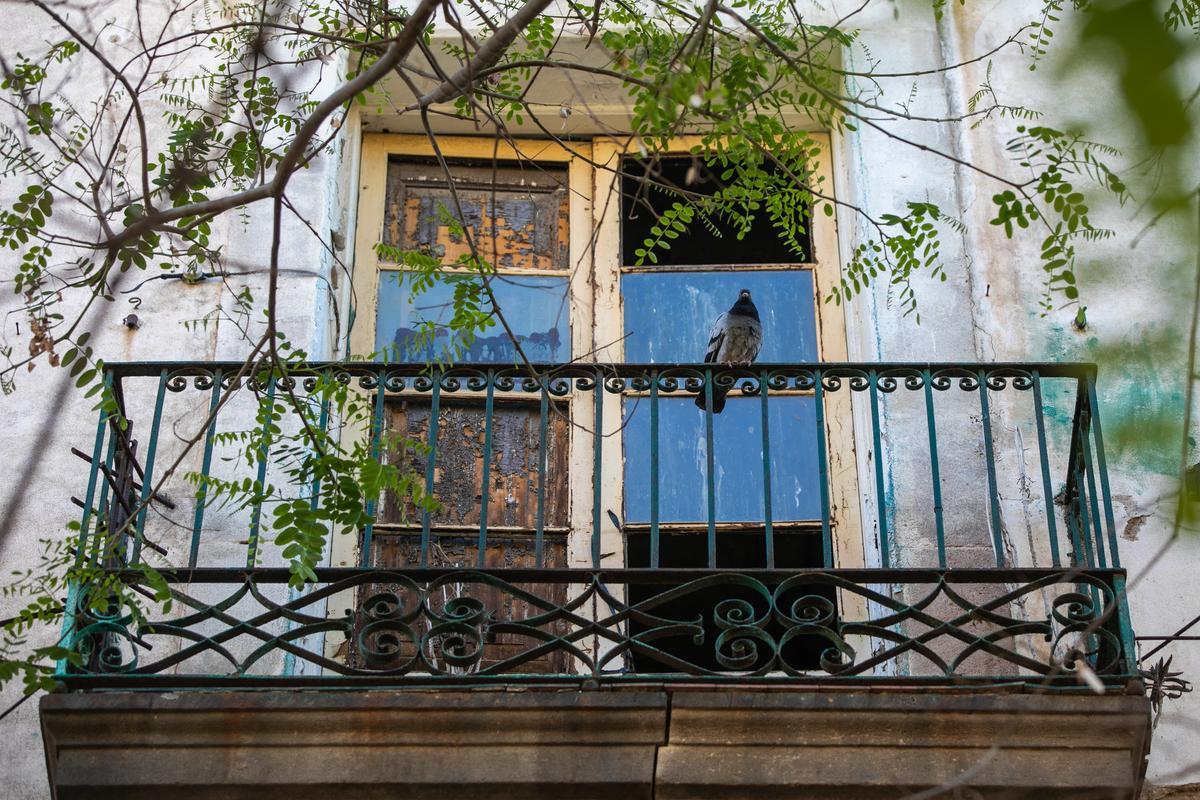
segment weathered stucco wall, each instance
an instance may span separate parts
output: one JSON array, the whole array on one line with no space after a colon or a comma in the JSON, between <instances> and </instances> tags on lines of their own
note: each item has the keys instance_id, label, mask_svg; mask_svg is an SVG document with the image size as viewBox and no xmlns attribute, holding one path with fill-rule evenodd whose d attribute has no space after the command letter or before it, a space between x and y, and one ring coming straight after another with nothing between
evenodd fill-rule
<instances>
[{"instance_id":1,"label":"weathered stucco wall","mask_svg":"<svg viewBox=\"0 0 1200 800\"><path fill-rule=\"evenodd\" d=\"M1092 220L1117 232L1113 239L1088 246L1078 269L1088 325L1079 331L1072 324L1076 307L1043 315L1039 303L1044 286L1037 237L1009 241L989 220L996 215L991 197L1000 187L977 172L897 142L866 126L841 138L838 193L874 213L900 213L906 200L927 200L968 222L969 234L943 243L950 280L915 282L922 322L904 314L882 285L845 310L852 360L1098 361L1098 385L1122 560L1131 575L1134 632L1148 636L1170 634L1200 610L1188 587L1200 554L1200 540L1186 534L1153 565L1148 563L1165 546L1172 527L1179 430L1170 435L1171 448L1144 446L1149 427L1183 419L1183 347L1190 287L1180 285L1179 275L1195 262L1194 237L1165 223L1145 230L1149 215L1140 204L1148 186L1132 185L1135 201L1119 209L1114 202L1093 203ZM1045 111L1043 123L1063 130L1086 120L1089 138L1118 145L1125 154L1112 160L1117 169L1137 164L1147 154L1131 146L1131 131L1119 124L1124 113L1118 97L1085 70L1070 71L1052 57L1030 72L1028 55L1010 47L991 57L942 75L881 80L883 105L908 102L914 115L954 118L966 113L969 96L988 80L1003 102ZM888 3L875 8L872 21L860 20L861 40L883 71L901 72L963 62L998 46L1026 20L1037 19L1040 2L947 3L947 17L936 24L922 2L901 3L898 19ZM1148 778L1160 784L1199 782L1200 698L1193 694L1167 705L1156 730ZM912 123L901 134L993 173L1012 174L1014 165L1004 146L1020 122L1008 118L977 127ZM884 454L890 486L907 486L926 467L926 452L911 444L924 436L923 419L900 413L884 420ZM986 564L992 558L981 494L973 502L947 508L946 529L975 530L978 536L948 537L951 562ZM1020 539L1044 516L1037 480L1023 490L1000 487L1003 526L1018 553L1037 553ZM1016 412L996 428L996 449L1003 473L1024 457L1037 469L1031 426ZM901 559L929 564L927 548L902 546L904 534L922 531L928 543L928 521L892 505L892 527L899 530ZM983 487L984 476L965 440L946 444L952 460L942 471ZM1200 672L1200 648L1183 641L1158 655L1174 655L1173 668L1194 679ZM841 213L842 258L869 233L862 222ZM868 67L862 50L850 54L851 69ZM1185 185L1195 185L1200 159L1192 159ZM1057 46L1070 43L1068 28L1058 31ZM929 499L907 506L927 512ZM866 519L876 518L867 497Z\"/></svg>"},{"instance_id":2,"label":"weathered stucco wall","mask_svg":"<svg viewBox=\"0 0 1200 800\"><path fill-rule=\"evenodd\" d=\"M113 303L101 303L89 322L96 354L107 361L241 359L250 348L234 321L213 313L219 305L228 317L238 317L230 297L245 288L260 302L265 299L271 223L269 206L225 216L214 223L212 241L225 243L222 270L230 276L193 283L156 278L158 269L116 277ZM0 561L7 584L12 570L38 569L42 538L63 539L66 522L74 516L71 495L82 496L88 466L69 452L72 446L89 451L95 432L95 413L62 371L40 362L36 369L16 375L17 392L0 397L0 450L6 466L6 479L0 482L0 509L11 531L0 543ZM285 215L279 297L280 328L316 358L337 357L344 332L350 280L338 271L337 260L346 258L355 197L353 170L357 163L357 122L352 119L326 156L293 179L289 198L315 229L315 235L293 215ZM35 702L26 702L2 721L0 752L5 777L0 797L17 799L48 797L44 758ZM16 51L31 52L54 41L45 16L32 5L6 1L0 49L9 64ZM129 3L105 4L97 14L74 13L75 24L105 28L99 44L120 54L133 37ZM219 548L245 553L245 515L212 509L205 520L205 538ZM151 514L146 534L175 554L187 551L189 534ZM30 335L22 314L4 315L0 342L13 348L15 358L28 351ZM181 437L194 435L206 408L165 421L163 447L167 454ZM175 519L190 521L194 489L178 478L168 484L164 493L178 504ZM66 85L72 101L86 108L100 90L93 75L81 75ZM158 105L146 105L152 137L161 140L168 132ZM11 177L0 183L0 201L8 205L25 186ZM20 305L7 283L0 295L0 316ZM128 301L136 297L141 327L132 331L119 323L134 308ZM0 696L0 708L6 709L20 697L20 685L10 684ZM21 607L20 598L1 598L0 618L7 618ZM322 76L297 72L295 80L313 85L338 71L330 69ZM169 4L142 3L147 26L154 25L154 13ZM199 469L200 453L194 449L177 474ZM15 272L12 252L5 250L4 275ZM251 332L262 330L261 317L246 320ZM117 120L108 114L105 133L110 136ZM177 62L177 75L197 65ZM242 408L239 420L251 421Z\"/></svg>"},{"instance_id":3,"label":"weathered stucco wall","mask_svg":"<svg viewBox=\"0 0 1200 800\"><path fill-rule=\"evenodd\" d=\"M844 309L852 360L929 361L1102 360L1099 387L1106 429L1145 421L1162 408L1182 410L1182 374L1171 351L1110 367L1114 347L1178 329L1180 293L1170 282L1171 268L1195 258L1167 228L1153 228L1131 249L1129 240L1145 226L1137 207L1098 209L1094 216L1119 234L1090 251L1082 276L1088 323L1082 332L1071 327L1074 308L1042 316L1038 305L1044 283L1034 239L1013 243L989 223L995 186L978 173L865 128L835 137L836 192L874 215L900 211L907 200L926 199L969 222L969 233L943 242L949 281L915 280L922 321L904 315L885 286L878 286ZM57 372L44 364L18 376L18 392L0 398L0 449L10 470L0 489L0 513L12 521L11 533L0 545L3 570L37 569L40 538L59 538L87 469L68 449L92 441L95 417ZM359 127L351 116L329 155L294 180L292 198L313 223L317 235L288 219L280 294L281 326L315 357L339 357L352 296L349 278L339 267L354 239ZM1133 575L1132 612L1138 634L1168 634L1198 611L1191 576L1200 556L1200 541L1186 537L1147 570L1171 530L1174 451L1121 448L1114 440L1109 459L1123 559ZM101 309L93 340L105 360L237 359L247 350L244 338L227 320L184 328L183 321L201 319L229 294L212 278L192 286L176 280L153 280ZM898 73L956 63L993 48L1041 8L1038 2L949 2L945 19L936 23L924 0L875 3L855 24L880 69ZM914 479L926 471L926 452L910 445L924 418L897 402L885 416L883 451L890 489L915 493L887 505L902 564L930 564L926 497ZM1006 101L1046 110L1046 124L1067 126L1075 109L1120 108L1082 74L1059 76L1050 62L1031 75L1027 56L1010 47L991 58L990 82ZM1200 694L1169 704L1156 731L1149 778L1160 784L1199 781ZM882 104L910 101L914 115L960 117L988 71L987 60L941 75L906 78L882 80ZM35 704L30 701L3 721L0 757L5 765L4 798L42 798L48 793ZM226 242L227 263L230 284L263 297L271 214L263 207L222 219L213 238ZM1003 145L1017 123L1004 120L969 130L947 124L909 123L902 135L993 172L1013 169ZM994 559L982 493L963 492L946 508L951 564L987 566ZM1039 488L1026 491L1001 486L1003 525L1023 564L1040 556L1028 533L1043 513ZM35 8L7 2L0 51L6 55L44 39L46 27ZM971 428L945 433L945 472L974 487L983 483ZM1010 475L1019 473L1029 430L1016 421L996 429L996 449ZM843 259L870 231L844 210L838 218ZM1167 649L1188 678L1200 678L1200 646L1185 642ZM24 319L4 316L1 340L19 352L30 342ZM130 296L138 296L141 328L132 332L119 324ZM1095 130L1092 137L1121 143L1129 132L1113 127ZM95 89L83 75L70 90L84 102ZM124 29L117 25L104 33L106 46L120 47ZM845 56L850 69L867 66L861 47ZM968 399L946 401L951 412L969 417ZM876 519L875 499L864 491L864 519ZM838 2L820 12L832 19L852 5ZM0 184L0 200L6 201L23 186ZM0 598L0 618L14 612L18 603ZM118 289L130 289L146 276L129 275ZM864 447L862 487L872 486ZM13 686L0 699L5 708L19 696ZM14 307L14 297L0 294L0 312ZM172 497L186 502L188 490L170 486ZM866 442L866 419L858 419L859 442ZM103 13L119 18L123 10L116 4Z\"/></svg>"}]
</instances>

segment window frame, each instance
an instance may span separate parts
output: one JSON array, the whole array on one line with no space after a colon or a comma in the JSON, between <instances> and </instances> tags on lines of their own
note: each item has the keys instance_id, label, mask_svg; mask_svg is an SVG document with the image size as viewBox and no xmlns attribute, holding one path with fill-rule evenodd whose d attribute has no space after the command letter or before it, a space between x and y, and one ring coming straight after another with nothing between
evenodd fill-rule
<instances>
[{"instance_id":1,"label":"window frame","mask_svg":"<svg viewBox=\"0 0 1200 800\"><path fill-rule=\"evenodd\" d=\"M389 157L398 156L419 159L437 158L511 162L543 162L568 166L569 294L572 355L581 362L624 362L621 277L651 269L623 265L621 255L619 162L622 157L642 152L633 137L597 137L588 142L521 138L501 143L492 138L449 135L438 137L436 150L427 135L364 132L362 138L352 282L357 301L348 338L351 355L374 352L380 273L395 267L377 257L374 246L383 234ZM868 546L861 525L852 402L848 392L825 394L825 415L830 491L830 518L836 568L865 567ZM814 259L803 263L762 265L763 270L804 269L813 274L818 357L823 363L847 360L846 317L842 306L825 302L841 275L837 215L812 214L811 244ZM571 492L569 566L590 567L590 530L592 523L592 434L572 425L569 460ZM623 509L623 451L617 428L621 423L621 396L605 394L601 496L605 508ZM624 567L624 536L606 516L601 514L602 567ZM831 140L826 132L809 133L819 148L815 169L825 191L836 197ZM674 138L663 153L685 155L702 142L697 135ZM334 563L356 564L355 554L334 552Z\"/></svg>"},{"instance_id":2,"label":"window frame","mask_svg":"<svg viewBox=\"0 0 1200 800\"><path fill-rule=\"evenodd\" d=\"M621 281L625 274L684 271L678 267L626 266L622 257L620 160L627 156L642 156L644 149L635 137L606 137L593 139L592 156L597 166L594 196L596 240L595 253L596 286L604 288L595 298L596 339L616 343L607 348L605 360L624 362L624 312L621 295ZM835 568L864 568L869 547L862 525L855 446L853 404L849 392L825 393L825 419L828 463L830 523ZM841 305L825 302L841 277L837 215L811 214L810 242L812 261L723 268L761 271L809 270L813 278L818 361L824 362L847 361L846 315ZM836 197L831 136L823 132L808 132L818 147L815 175L820 179L823 193ZM688 155L703 142L700 136L679 136L655 155ZM604 484L604 501L612 508L624 508L623 475L612 485ZM614 441L606 441L605 464L622 463L623 455L620 437L609 437ZM697 265L696 272L719 271L722 265ZM617 551L624 566L624 548L604 546L606 552ZM618 396L612 413L621 414ZM857 602L847 595L845 602Z\"/></svg>"},{"instance_id":3,"label":"window frame","mask_svg":"<svg viewBox=\"0 0 1200 800\"><path fill-rule=\"evenodd\" d=\"M551 141L520 139L507 142L459 136L439 136L436 150L427 136L404 134L364 133L362 144L358 212L352 280L357 299L349 337L350 354L361 356L375 351L380 276L386 271L403 271L399 266L378 258L374 245L382 240L387 196L388 163L393 156L415 159L437 158L439 154L448 160L515 162L539 162L567 167L568 181L569 264L568 268L571 335L571 350L576 358L590 348L591 305L586 287L587 272L579 268L585 264L588 231L581 224L591 217L590 204L591 166L588 162L590 147L586 142L562 144ZM524 270L523 274L537 275L560 274L541 270Z\"/></svg>"},{"instance_id":4,"label":"window frame","mask_svg":"<svg viewBox=\"0 0 1200 800\"><path fill-rule=\"evenodd\" d=\"M566 167L568 187L568 299L572 357L580 361L596 361L593 351L594 312L592 203L594 180L590 141L566 142L534 139L517 139L501 142L491 138L452 135L438 136L436 150L428 136L369 132L362 135L358 188L358 203L352 278L355 300L348 338L350 355L361 356L375 352L380 281L384 272L398 271L398 266L378 257L374 245L382 240L386 218L388 165L391 158L469 160L477 162L540 163ZM590 433L572 424L568 440L569 492L567 563L571 568L591 565L589 532L592 524L592 445ZM331 562L342 567L360 563L360 537L335 537ZM574 391L561 401L583 409ZM347 435L366 436L366 431L356 431ZM550 274L542 270L527 274Z\"/></svg>"}]
</instances>

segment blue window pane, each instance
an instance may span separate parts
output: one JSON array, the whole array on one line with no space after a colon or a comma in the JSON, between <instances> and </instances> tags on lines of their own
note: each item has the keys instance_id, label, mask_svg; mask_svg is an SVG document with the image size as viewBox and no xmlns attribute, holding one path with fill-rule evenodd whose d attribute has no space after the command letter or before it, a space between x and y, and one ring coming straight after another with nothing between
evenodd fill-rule
<instances>
[{"instance_id":1,"label":"blue window pane","mask_svg":"<svg viewBox=\"0 0 1200 800\"><path fill-rule=\"evenodd\" d=\"M380 280L376 332L376 350L392 361L456 360L474 362L515 363L521 359L499 323L477 337L464 351L456 356L450 335L446 327L439 327L432 341L422 335L423 323L430 322L443 326L453 318L453 283L441 281L414 298L410 289L411 276L401 271L384 271ZM533 361L558 362L571 360L571 346L567 277L521 276L494 277L492 284L496 299L528 358Z\"/></svg>"},{"instance_id":2,"label":"blue window pane","mask_svg":"<svg viewBox=\"0 0 1200 800\"><path fill-rule=\"evenodd\" d=\"M712 321L736 302L739 289L749 288L759 312L764 331L763 346L758 358L759 362L809 362L818 360L812 275L808 270L780 270L776 271L658 272L627 274L622 279L624 307L626 360L633 363L700 362L703 358Z\"/></svg>"},{"instance_id":3,"label":"blue window pane","mask_svg":"<svg viewBox=\"0 0 1200 800\"><path fill-rule=\"evenodd\" d=\"M782 396L769 399L769 412L773 521L813 520L821 517L817 470L816 427L814 397ZM731 396L723 413L714 417L716 521L758 522L764 519L761 420L761 399ZM672 522L702 522L707 520L707 490L705 416L690 398L661 398L659 425L660 520ZM625 507L627 522L644 523L650 520L650 454L649 397L625 399Z\"/></svg>"}]
</instances>

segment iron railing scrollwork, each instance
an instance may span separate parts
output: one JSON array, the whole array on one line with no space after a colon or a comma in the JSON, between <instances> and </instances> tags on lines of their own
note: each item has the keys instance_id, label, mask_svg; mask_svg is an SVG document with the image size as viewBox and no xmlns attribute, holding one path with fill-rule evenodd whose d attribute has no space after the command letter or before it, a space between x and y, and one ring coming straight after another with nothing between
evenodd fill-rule
<instances>
[{"instance_id":1,"label":"iron railing scrollwork","mask_svg":"<svg viewBox=\"0 0 1200 800\"><path fill-rule=\"evenodd\" d=\"M283 570L182 572L166 576L182 615L140 621L113 605L82 603L77 640L89 659L62 677L76 687L195 684L301 685L305 678L279 674L270 661L284 653L323 671L323 679L350 683L411 685L482 681L605 683L702 680L715 682L846 681L896 680L880 667L901 665L906 678L936 684L987 681L1046 687L1078 686L1081 664L1114 687L1129 679L1117 616L1119 597L1112 570L847 571L571 570L482 571L445 569L400 571L322 570L317 584L302 596L284 600L274 590L287 576ZM329 598L367 586L391 585L391 589L366 596L339 618L322 613ZM352 639L362 657L356 665L328 654L322 644L330 634ZM489 657L488 643L499 636L516 643L502 658ZM1012 609L1049 596L1041 614L1016 615ZM906 589L907 601L870 587L868 580ZM630 586L654 586L648 598L630 602ZM197 588L220 587L219 600L201 600ZM567 600L552 599L553 588L569 585ZM526 613L513 616L507 599L517 599ZM554 671L544 668L551 654L563 655ZM684 605L693 613L683 617L672 611Z\"/></svg>"},{"instance_id":2,"label":"iron railing scrollwork","mask_svg":"<svg viewBox=\"0 0 1200 800\"><path fill-rule=\"evenodd\" d=\"M313 363L283 372L233 363L106 364L106 378L119 402L119 416L99 415L84 498L77 561L143 592L140 563L154 561L180 613L144 620L89 585L73 587L66 640L85 656L80 667L62 666L61 679L79 685L191 682L304 683L316 670L323 680L412 683L488 681L759 680L997 680L1075 686L1080 664L1114 686L1137 673L1099 418L1095 366L1086 364L544 364L509 366L490 364ZM250 508L240 564L210 564L206 480L221 461L221 433L230 430L235 396L288 398L306 404L322 434L340 424L319 388L325 382L354 387L371 400L364 435L374 459L388 459L383 437L396 401L420 403L428 420L420 468L426 494L436 495L446 455L439 426L446 408L478 405L479 485L469 542L470 554L450 564L438 549L450 529L427 508L409 528L412 556L403 566L375 563L382 503L367 504L356 568L318 570L318 583L288 596L285 570L260 566L269 541L265 508ZM664 492L679 480L660 455L672 421L666 404L720 391L752 411L756 431L744 447L760 456L761 517L746 524L763 543L757 565L722 562L715 421L710 402L699 414L702 517L693 525L704 552L695 569L681 569L668 548L679 522L664 515ZM535 500L526 525L532 554L517 570L488 568L488 554L513 532L498 522L491 501L501 410L518 403L528 410L529 489ZM626 417L645 403L647 519L617 534L646 537L644 562L603 550L607 479L622 468L602 442L605 435L629 436ZM554 416L566 414L589 452L572 454L576 463L590 462L591 486L571 499L589 509L590 529L569 531L577 558L570 570L548 562L550 535L565 535L548 520ZM183 418L199 421L194 500L173 523L190 531L179 553L146 537L152 504L176 505L152 491L163 470L163 432ZM1034 543L1023 566L1005 534L1004 509L1012 455L1002 416L1018 414L1036 445L1037 465L1021 474L1022 488L1045 512L1026 516ZM988 571L953 563L954 509L966 494L980 508L975 523L996 561ZM814 463L815 516L799 520L780 507L779 457ZM771 415L780 399L798 396L812 405L811 453L780 452L779 427L801 423ZM873 517L865 531L849 531L835 516L835 491L849 464ZM844 570L834 545L842 534L875 540L878 570ZM800 565L784 549L797 526L821 532L816 556ZM891 468L900 441L925 447L926 465L903 472ZM252 453L245 478L266 482L271 453ZM317 508L324 488L315 481L301 490ZM914 564L914 527L930 562ZM1073 393L1074 412L1054 412L1057 399ZM917 510L918 523L893 517L900 507ZM833 428L855 429L851 440L833 435ZM856 420L831 417L855 408ZM900 433L907 412L916 426ZM340 655L325 645L344 640Z\"/></svg>"}]
</instances>

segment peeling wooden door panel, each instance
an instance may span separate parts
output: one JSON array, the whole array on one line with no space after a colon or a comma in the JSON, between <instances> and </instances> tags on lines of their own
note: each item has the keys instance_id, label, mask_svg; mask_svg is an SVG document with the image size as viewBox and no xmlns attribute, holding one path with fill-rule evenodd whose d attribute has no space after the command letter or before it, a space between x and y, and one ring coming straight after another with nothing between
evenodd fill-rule
<instances>
[{"instance_id":1,"label":"peeling wooden door panel","mask_svg":"<svg viewBox=\"0 0 1200 800\"><path fill-rule=\"evenodd\" d=\"M452 231L448 214L456 209L454 193L468 229L483 257L500 270L569 270L569 246L567 170L541 167L535 171L504 167L453 165L455 194L438 165L395 160L389 163L385 208L384 242L392 246L420 251L440 258L448 265L471 253L466 238Z\"/></svg>"},{"instance_id":2,"label":"peeling wooden door panel","mask_svg":"<svg viewBox=\"0 0 1200 800\"><path fill-rule=\"evenodd\" d=\"M538 402L497 402L494 407L488 499L488 526L534 530L536 524L540 430L540 415ZM478 526L480 518L485 441L485 414L482 400L443 400L439 413L434 493L443 508L432 516L433 524ZM548 415L546 492L543 521L547 527L565 527L568 522L568 423L565 405L556 405ZM404 400L391 403L388 423L390 430L427 443L431 408L427 400ZM387 500L380 522L410 522L421 519L413 507L400 508L393 498ZM427 459L414 452L408 455L407 467L424 476Z\"/></svg>"},{"instance_id":3,"label":"peeling wooden door panel","mask_svg":"<svg viewBox=\"0 0 1200 800\"><path fill-rule=\"evenodd\" d=\"M488 539L485 564L488 569L504 569L527 568L535 566L535 538L531 535L491 534ZM478 547L474 534L439 534L431 537L429 567L460 567L475 569L477 565ZM420 567L419 551L420 534L388 534L377 535L373 540L375 564L391 568ZM543 545L543 560L546 568L562 568L566 566L566 535L559 533L545 534ZM502 602L505 609L523 607L523 601L507 598ZM510 614L506 614L504 619L516 619Z\"/></svg>"},{"instance_id":4,"label":"peeling wooden door panel","mask_svg":"<svg viewBox=\"0 0 1200 800\"><path fill-rule=\"evenodd\" d=\"M446 617L445 603L456 598L469 597L476 599L487 612L487 620L472 626L483 643L483 657L477 664L461 671L474 672L526 652L543 641L509 632L500 634L490 628L497 623L518 622L543 613L545 608L486 584L449 582L428 596L429 613ZM420 566L420 537L412 534L382 534L373 539L374 564L384 568L399 568ZM535 542L532 536L490 537L485 558L487 569L535 567ZM476 568L478 554L477 541L471 536L440 535L433 537L428 566ZM383 669L400 667L413 659L419 642L429 633L430 623L425 614L411 622L412 638L398 640L388 662L374 666ZM567 653L547 654L525 662L510 671L542 674L567 672L569 666ZM515 587L555 605L566 604L567 588L564 584L518 583ZM543 547L544 566L548 568L566 567L566 536L561 534L547 534ZM399 584L375 584L362 589L361 599L382 592L396 593L407 609L419 600ZM447 668L440 649L445 643L435 638L426 642L424 657L439 669ZM565 635L570 629L565 621L557 620L538 626L539 630L551 636ZM357 634L349 654L351 663L359 667L366 664ZM378 651L380 643L365 641L366 646ZM467 650L475 644L467 641Z\"/></svg>"}]
</instances>

